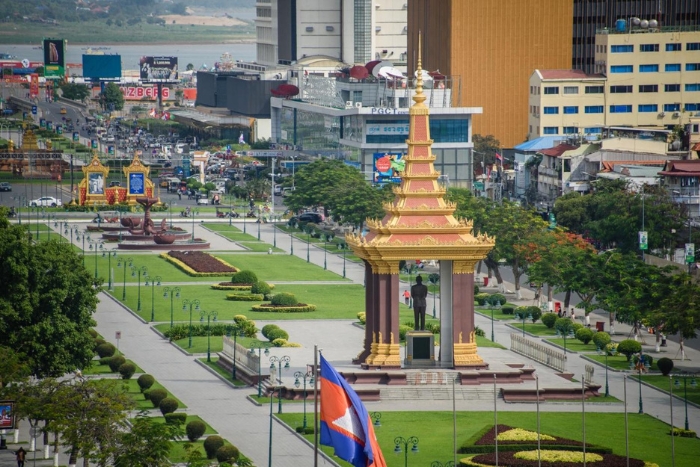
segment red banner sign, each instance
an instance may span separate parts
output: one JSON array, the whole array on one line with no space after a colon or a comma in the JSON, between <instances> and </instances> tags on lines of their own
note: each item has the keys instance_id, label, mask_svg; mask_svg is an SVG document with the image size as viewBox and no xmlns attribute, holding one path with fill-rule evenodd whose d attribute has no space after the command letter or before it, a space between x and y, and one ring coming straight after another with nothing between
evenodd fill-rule
<instances>
[{"instance_id":1,"label":"red banner sign","mask_svg":"<svg viewBox=\"0 0 700 467\"><path fill-rule=\"evenodd\" d=\"M122 87L120 88L126 100L139 100L144 98L151 99L157 99L157 87L153 86L151 87ZM162 89L162 99L170 99L170 88L164 86Z\"/></svg>"},{"instance_id":2,"label":"red banner sign","mask_svg":"<svg viewBox=\"0 0 700 467\"><path fill-rule=\"evenodd\" d=\"M33 72L30 76L30 97L34 98L38 96L39 94L39 75Z\"/></svg>"}]
</instances>

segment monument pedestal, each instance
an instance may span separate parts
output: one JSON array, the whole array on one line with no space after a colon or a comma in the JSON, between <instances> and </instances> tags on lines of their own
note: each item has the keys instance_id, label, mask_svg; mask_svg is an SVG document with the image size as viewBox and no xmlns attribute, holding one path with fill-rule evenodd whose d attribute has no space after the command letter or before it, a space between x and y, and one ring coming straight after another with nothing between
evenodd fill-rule
<instances>
[{"instance_id":1,"label":"monument pedestal","mask_svg":"<svg viewBox=\"0 0 700 467\"><path fill-rule=\"evenodd\" d=\"M418 366L422 367L435 365L435 355L434 336L432 332L424 331L408 331L406 334L406 357L403 363L407 366Z\"/></svg>"}]
</instances>

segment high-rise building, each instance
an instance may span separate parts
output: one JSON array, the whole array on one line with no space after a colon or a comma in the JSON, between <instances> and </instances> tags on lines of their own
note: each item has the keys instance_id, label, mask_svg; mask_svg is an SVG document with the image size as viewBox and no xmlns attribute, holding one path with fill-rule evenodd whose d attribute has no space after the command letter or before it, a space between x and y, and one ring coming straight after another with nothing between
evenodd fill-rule
<instances>
[{"instance_id":1,"label":"high-rise building","mask_svg":"<svg viewBox=\"0 0 700 467\"><path fill-rule=\"evenodd\" d=\"M618 19L628 20L634 17L647 20L656 20L660 26L694 26L700 24L700 1L694 0L574 0L573 15L573 52L571 68L583 70L587 73L595 73L595 36L597 30L607 28L613 29Z\"/></svg>"},{"instance_id":2,"label":"high-rise building","mask_svg":"<svg viewBox=\"0 0 700 467\"><path fill-rule=\"evenodd\" d=\"M459 100L454 106L483 107L483 114L474 117L474 133L496 136L504 147L512 147L525 140L528 132L528 80L533 70L539 68L551 69L570 68L572 53L571 42L572 34L573 0L439 0L409 0L408 5L409 57L408 70L415 69L415 51L418 41L418 32L423 31L423 68L461 78L462 90L452 95Z\"/></svg>"}]
</instances>

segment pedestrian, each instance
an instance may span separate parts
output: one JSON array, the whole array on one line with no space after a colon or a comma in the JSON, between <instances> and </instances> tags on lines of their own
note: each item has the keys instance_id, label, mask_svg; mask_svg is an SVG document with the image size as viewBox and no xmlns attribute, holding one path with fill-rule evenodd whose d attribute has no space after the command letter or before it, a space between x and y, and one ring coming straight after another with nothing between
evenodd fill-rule
<instances>
[{"instance_id":1,"label":"pedestrian","mask_svg":"<svg viewBox=\"0 0 700 467\"><path fill-rule=\"evenodd\" d=\"M410 292L407 290L405 290L403 295L404 297L405 305L408 306L409 304L410 296Z\"/></svg>"},{"instance_id":2,"label":"pedestrian","mask_svg":"<svg viewBox=\"0 0 700 467\"><path fill-rule=\"evenodd\" d=\"M18 451L15 452L18 467L24 467L25 464L26 452L21 446Z\"/></svg>"},{"instance_id":3,"label":"pedestrian","mask_svg":"<svg viewBox=\"0 0 700 467\"><path fill-rule=\"evenodd\" d=\"M575 312L573 307L571 310L571 319L574 320L575 320Z\"/></svg>"},{"instance_id":4,"label":"pedestrian","mask_svg":"<svg viewBox=\"0 0 700 467\"><path fill-rule=\"evenodd\" d=\"M180 190L178 190L178 199L181 200L182 198L182 191Z\"/></svg>"}]
</instances>

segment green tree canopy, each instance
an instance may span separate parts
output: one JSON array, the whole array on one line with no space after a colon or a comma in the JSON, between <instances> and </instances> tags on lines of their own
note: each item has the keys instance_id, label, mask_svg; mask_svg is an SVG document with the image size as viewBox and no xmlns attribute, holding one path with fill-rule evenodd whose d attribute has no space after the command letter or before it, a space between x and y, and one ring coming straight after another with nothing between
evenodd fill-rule
<instances>
[{"instance_id":1,"label":"green tree canopy","mask_svg":"<svg viewBox=\"0 0 700 467\"><path fill-rule=\"evenodd\" d=\"M91 92L87 85L82 84L78 84L65 82L60 87L62 94L63 98L74 100L81 101L85 99L90 96Z\"/></svg>"},{"instance_id":2,"label":"green tree canopy","mask_svg":"<svg viewBox=\"0 0 700 467\"><path fill-rule=\"evenodd\" d=\"M103 92L100 95L100 102L104 110L122 110L124 106L124 97L119 87L116 83L108 83L105 87Z\"/></svg>"}]
</instances>

